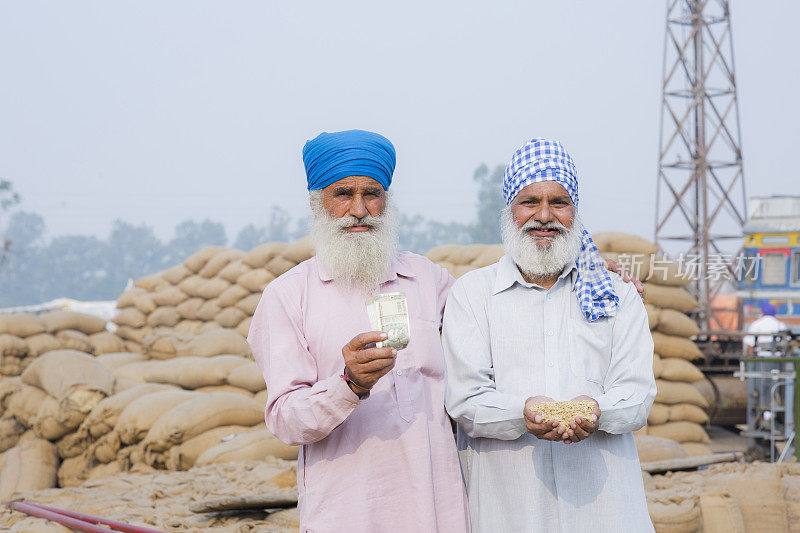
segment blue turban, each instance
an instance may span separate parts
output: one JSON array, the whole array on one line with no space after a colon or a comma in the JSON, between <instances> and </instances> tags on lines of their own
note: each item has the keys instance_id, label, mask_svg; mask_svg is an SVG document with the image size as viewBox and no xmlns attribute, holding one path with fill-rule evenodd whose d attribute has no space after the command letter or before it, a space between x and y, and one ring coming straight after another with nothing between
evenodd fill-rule
<instances>
[{"instance_id":1,"label":"blue turban","mask_svg":"<svg viewBox=\"0 0 800 533\"><path fill-rule=\"evenodd\" d=\"M315 138L306 142L303 149L303 159L307 176L308 190L318 190L349 176L367 176L379 182L386 191L390 187L397 157L391 141L379 134L362 130L348 130L334 133L323 132Z\"/></svg>"},{"instance_id":2,"label":"blue turban","mask_svg":"<svg viewBox=\"0 0 800 533\"><path fill-rule=\"evenodd\" d=\"M761 302L761 311L764 316L775 316L777 310L775 305L773 305L770 301L765 300Z\"/></svg>"}]
</instances>

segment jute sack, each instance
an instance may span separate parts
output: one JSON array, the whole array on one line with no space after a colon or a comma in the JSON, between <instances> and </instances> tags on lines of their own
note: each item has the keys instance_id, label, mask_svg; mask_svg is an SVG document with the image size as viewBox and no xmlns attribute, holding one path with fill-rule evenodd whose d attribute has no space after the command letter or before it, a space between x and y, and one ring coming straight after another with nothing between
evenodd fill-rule
<instances>
[{"instance_id":1,"label":"jute sack","mask_svg":"<svg viewBox=\"0 0 800 533\"><path fill-rule=\"evenodd\" d=\"M58 462L55 446L46 440L36 439L22 444L6 451L3 456L2 466L0 470L0 504L10 501L16 493L52 488L56 486L56 474Z\"/></svg>"},{"instance_id":2,"label":"jute sack","mask_svg":"<svg viewBox=\"0 0 800 533\"><path fill-rule=\"evenodd\" d=\"M665 309L660 313L657 328L658 331L667 335L672 335L682 337L690 337L699 334L700 330L695 321L686 315L678 311L671 309Z\"/></svg>"},{"instance_id":3,"label":"jute sack","mask_svg":"<svg viewBox=\"0 0 800 533\"><path fill-rule=\"evenodd\" d=\"M311 241L310 237L306 236L290 244L281 252L281 256L297 264L307 260L315 255L315 251Z\"/></svg>"},{"instance_id":4,"label":"jute sack","mask_svg":"<svg viewBox=\"0 0 800 533\"><path fill-rule=\"evenodd\" d=\"M666 258L659 253L651 257L649 276L647 278L648 282L662 285L682 287L693 281L687 269L682 269L679 264Z\"/></svg>"},{"instance_id":5,"label":"jute sack","mask_svg":"<svg viewBox=\"0 0 800 533\"><path fill-rule=\"evenodd\" d=\"M202 298L195 297L187 300L175 307L181 317L185 320L196 320L198 311L205 302Z\"/></svg>"},{"instance_id":6,"label":"jute sack","mask_svg":"<svg viewBox=\"0 0 800 533\"><path fill-rule=\"evenodd\" d=\"M216 392L229 392L243 395L251 398L255 397L253 393L245 389L225 384L227 385L214 385L206 386L195 389L196 391L201 392L207 393Z\"/></svg>"},{"instance_id":7,"label":"jute sack","mask_svg":"<svg viewBox=\"0 0 800 533\"><path fill-rule=\"evenodd\" d=\"M651 256L644 254L618 253L613 252L601 252L600 255L606 260L611 260L619 264L623 267L634 277L640 281L644 281L648 277L650 270Z\"/></svg>"},{"instance_id":8,"label":"jute sack","mask_svg":"<svg viewBox=\"0 0 800 533\"><path fill-rule=\"evenodd\" d=\"M286 509L273 512L266 517L265 522L271 525L291 530L300 530L299 510L295 506L294 508Z\"/></svg>"},{"instance_id":9,"label":"jute sack","mask_svg":"<svg viewBox=\"0 0 800 533\"><path fill-rule=\"evenodd\" d=\"M235 331L244 338L247 338L252 321L252 317L246 317L235 329Z\"/></svg>"},{"instance_id":10,"label":"jute sack","mask_svg":"<svg viewBox=\"0 0 800 533\"><path fill-rule=\"evenodd\" d=\"M194 337L192 334L181 333L173 331L161 330L148 335L143 341L143 348L149 357L155 359L169 359L176 356L181 345L187 342Z\"/></svg>"},{"instance_id":11,"label":"jute sack","mask_svg":"<svg viewBox=\"0 0 800 533\"><path fill-rule=\"evenodd\" d=\"M121 446L119 435L116 431L112 431L105 434L92 444L90 451L96 461L100 463L105 464L115 461Z\"/></svg>"},{"instance_id":12,"label":"jute sack","mask_svg":"<svg viewBox=\"0 0 800 533\"><path fill-rule=\"evenodd\" d=\"M28 356L35 358L49 351L57 350L61 348L61 343L56 338L56 337L48 333L42 333L31 336L24 339L28 347Z\"/></svg>"},{"instance_id":13,"label":"jute sack","mask_svg":"<svg viewBox=\"0 0 800 533\"><path fill-rule=\"evenodd\" d=\"M426 252L425 256L433 262L438 263L445 261L447 261L451 253L452 253L459 249L460 245L454 244L445 244L433 248Z\"/></svg>"},{"instance_id":14,"label":"jute sack","mask_svg":"<svg viewBox=\"0 0 800 533\"><path fill-rule=\"evenodd\" d=\"M451 262L456 265L469 265L485 251L485 245L481 244L471 244L469 245L463 245L455 249L449 254L448 259Z\"/></svg>"},{"instance_id":15,"label":"jute sack","mask_svg":"<svg viewBox=\"0 0 800 533\"><path fill-rule=\"evenodd\" d=\"M251 292L237 284L233 284L218 297L217 304L224 308L233 306L243 298L251 294Z\"/></svg>"},{"instance_id":16,"label":"jute sack","mask_svg":"<svg viewBox=\"0 0 800 533\"><path fill-rule=\"evenodd\" d=\"M192 275L181 281L178 285L181 291L191 297L200 297L199 291L201 286L207 281L199 275Z\"/></svg>"},{"instance_id":17,"label":"jute sack","mask_svg":"<svg viewBox=\"0 0 800 533\"><path fill-rule=\"evenodd\" d=\"M651 331L657 329L658 322L661 310L661 309L650 304L645 304L645 308L647 313L648 319L648 326Z\"/></svg>"},{"instance_id":18,"label":"jute sack","mask_svg":"<svg viewBox=\"0 0 800 533\"><path fill-rule=\"evenodd\" d=\"M218 297L227 289L232 285L232 283L220 278L212 278L207 280L199 286L196 296L198 296L207 299L213 299Z\"/></svg>"},{"instance_id":19,"label":"jute sack","mask_svg":"<svg viewBox=\"0 0 800 533\"><path fill-rule=\"evenodd\" d=\"M253 361L237 367L228 374L227 379L228 384L248 390L254 393L266 389L266 384L260 369L255 361Z\"/></svg>"},{"instance_id":20,"label":"jute sack","mask_svg":"<svg viewBox=\"0 0 800 533\"><path fill-rule=\"evenodd\" d=\"M179 264L162 272L162 278L169 282L171 285L176 285L191 275L193 273L185 265Z\"/></svg>"},{"instance_id":21,"label":"jute sack","mask_svg":"<svg viewBox=\"0 0 800 533\"><path fill-rule=\"evenodd\" d=\"M653 373L655 378L657 379L660 377L663 370L663 360L657 353L653 353Z\"/></svg>"},{"instance_id":22,"label":"jute sack","mask_svg":"<svg viewBox=\"0 0 800 533\"><path fill-rule=\"evenodd\" d=\"M127 307L117 311L112 320L117 324L127 326L134 328L140 328L146 325L147 321L147 316L135 307Z\"/></svg>"},{"instance_id":23,"label":"jute sack","mask_svg":"<svg viewBox=\"0 0 800 533\"><path fill-rule=\"evenodd\" d=\"M172 286L159 291L152 295L153 302L158 306L173 307L188 299L188 295L182 291L179 287Z\"/></svg>"},{"instance_id":24,"label":"jute sack","mask_svg":"<svg viewBox=\"0 0 800 533\"><path fill-rule=\"evenodd\" d=\"M286 243L265 243L254 248L243 257L242 262L246 265L252 268L262 268L272 259L282 253L282 251L289 245Z\"/></svg>"},{"instance_id":25,"label":"jute sack","mask_svg":"<svg viewBox=\"0 0 800 533\"><path fill-rule=\"evenodd\" d=\"M37 436L51 441L55 441L77 429L88 414L79 410L72 406L61 403L56 399L51 396L47 396L41 403L36 415L34 422L33 429Z\"/></svg>"},{"instance_id":26,"label":"jute sack","mask_svg":"<svg viewBox=\"0 0 800 533\"><path fill-rule=\"evenodd\" d=\"M114 385L114 374L88 354L69 350L57 350L43 355L30 364L21 377L22 382L41 388L60 402L64 407L71 408L87 413L104 397L112 394Z\"/></svg>"},{"instance_id":27,"label":"jute sack","mask_svg":"<svg viewBox=\"0 0 800 533\"><path fill-rule=\"evenodd\" d=\"M57 471L58 483L58 487L77 487L87 480L91 469L98 464L88 449L87 451L77 456L63 460Z\"/></svg>"},{"instance_id":28,"label":"jute sack","mask_svg":"<svg viewBox=\"0 0 800 533\"><path fill-rule=\"evenodd\" d=\"M208 279L216 277L222 270L232 262L242 258L246 253L237 249L228 249L214 255L204 266L198 273L202 277Z\"/></svg>"},{"instance_id":29,"label":"jute sack","mask_svg":"<svg viewBox=\"0 0 800 533\"><path fill-rule=\"evenodd\" d=\"M234 284L238 278L238 277L252 270L252 268L243 263L241 259L238 259L231 262L221 270L219 272L216 276Z\"/></svg>"},{"instance_id":30,"label":"jute sack","mask_svg":"<svg viewBox=\"0 0 800 533\"><path fill-rule=\"evenodd\" d=\"M297 483L297 469L295 465L285 471L278 474L270 478L268 481L282 488L296 487Z\"/></svg>"},{"instance_id":31,"label":"jute sack","mask_svg":"<svg viewBox=\"0 0 800 533\"><path fill-rule=\"evenodd\" d=\"M789 531L800 531L800 476L784 473L781 481L782 485L783 499Z\"/></svg>"},{"instance_id":32,"label":"jute sack","mask_svg":"<svg viewBox=\"0 0 800 533\"><path fill-rule=\"evenodd\" d=\"M242 275L236 280L236 284L251 292L260 292L274 279L278 276L265 268L256 268ZM286 261L281 258L276 258L268 263L268 266L275 266L274 262L279 260ZM287 261L285 265L290 265L286 270L292 267L292 263ZM284 269L281 265L278 270Z\"/></svg>"},{"instance_id":33,"label":"jute sack","mask_svg":"<svg viewBox=\"0 0 800 533\"><path fill-rule=\"evenodd\" d=\"M251 316L254 314L257 307L261 299L262 294L258 293L253 293L240 300L235 304L237 308L243 312L247 316Z\"/></svg>"},{"instance_id":34,"label":"jute sack","mask_svg":"<svg viewBox=\"0 0 800 533\"><path fill-rule=\"evenodd\" d=\"M498 262L501 259L505 252L502 244L498 244L494 245L486 245L486 246L481 254L473 260L471 264L476 268L482 268Z\"/></svg>"},{"instance_id":35,"label":"jute sack","mask_svg":"<svg viewBox=\"0 0 800 533\"><path fill-rule=\"evenodd\" d=\"M688 457L688 453L675 441L648 435L635 435L634 437L640 462L650 462Z\"/></svg>"},{"instance_id":36,"label":"jute sack","mask_svg":"<svg viewBox=\"0 0 800 533\"><path fill-rule=\"evenodd\" d=\"M185 320L185 319L180 322L174 326L173 330L177 333L189 333L194 335L199 334L199 329L204 323L198 320Z\"/></svg>"},{"instance_id":37,"label":"jute sack","mask_svg":"<svg viewBox=\"0 0 800 533\"><path fill-rule=\"evenodd\" d=\"M121 352L125 349L123 340L116 335L107 331L106 331L88 336L92 347L92 353L96 356L107 353Z\"/></svg>"},{"instance_id":38,"label":"jute sack","mask_svg":"<svg viewBox=\"0 0 800 533\"><path fill-rule=\"evenodd\" d=\"M263 267L271 276L278 277L296 266L297 264L281 255L274 258ZM246 285L242 283L240 278L236 282L246 287ZM263 290L263 286L262 288L258 290Z\"/></svg>"},{"instance_id":39,"label":"jute sack","mask_svg":"<svg viewBox=\"0 0 800 533\"><path fill-rule=\"evenodd\" d=\"M690 360L700 359L704 357L703 353L699 349L691 340L681 337L666 335L657 331L651 333L653 339L655 351L665 358L674 357Z\"/></svg>"},{"instance_id":40,"label":"jute sack","mask_svg":"<svg viewBox=\"0 0 800 533\"><path fill-rule=\"evenodd\" d=\"M28 346L22 338L8 334L0 334L0 356L7 356L21 358L25 357L28 353Z\"/></svg>"},{"instance_id":41,"label":"jute sack","mask_svg":"<svg viewBox=\"0 0 800 533\"><path fill-rule=\"evenodd\" d=\"M41 314L40 319L44 324L48 332L55 332L67 329L73 329L89 335L103 331L106 327L106 321L100 317L71 311L53 311L42 315Z\"/></svg>"},{"instance_id":42,"label":"jute sack","mask_svg":"<svg viewBox=\"0 0 800 533\"><path fill-rule=\"evenodd\" d=\"M136 280L134 284L137 287L145 289L149 292L155 292L169 286L169 283L161 275L161 273L155 273Z\"/></svg>"},{"instance_id":43,"label":"jute sack","mask_svg":"<svg viewBox=\"0 0 800 533\"><path fill-rule=\"evenodd\" d=\"M182 318L175 307L167 306L163 307L160 307L156 309L148 315L147 320L148 327L156 328L162 326L171 328L177 324Z\"/></svg>"},{"instance_id":44,"label":"jute sack","mask_svg":"<svg viewBox=\"0 0 800 533\"><path fill-rule=\"evenodd\" d=\"M687 443L681 443L681 445L687 452L692 457L696 456L700 456L711 455L714 453L708 445L701 443L685 442Z\"/></svg>"},{"instance_id":45,"label":"jute sack","mask_svg":"<svg viewBox=\"0 0 800 533\"><path fill-rule=\"evenodd\" d=\"M137 443L142 440L159 417L174 407L195 398L199 394L192 391L176 390L167 390L148 394L137 399L128 404L119 415L115 428L119 435L121 443L128 445Z\"/></svg>"},{"instance_id":46,"label":"jute sack","mask_svg":"<svg viewBox=\"0 0 800 533\"><path fill-rule=\"evenodd\" d=\"M42 333L46 331L44 324L33 315L25 313L0 315L0 334L8 334L23 338L28 337Z\"/></svg>"},{"instance_id":47,"label":"jute sack","mask_svg":"<svg viewBox=\"0 0 800 533\"><path fill-rule=\"evenodd\" d=\"M190 270L195 273L200 271L210 259L219 253L229 249L222 246L209 246L201 249L191 255L184 261L184 265Z\"/></svg>"},{"instance_id":48,"label":"jute sack","mask_svg":"<svg viewBox=\"0 0 800 533\"><path fill-rule=\"evenodd\" d=\"M127 341L132 341L139 345L143 342L146 337L152 334L152 329L148 327L136 328L119 324L115 331L116 334ZM128 343L126 341L126 350L131 351Z\"/></svg>"},{"instance_id":49,"label":"jute sack","mask_svg":"<svg viewBox=\"0 0 800 533\"><path fill-rule=\"evenodd\" d=\"M252 426L264 420L263 407L253 399L239 394L224 392L203 394L175 407L161 415L149 431L145 440L145 448L158 452L164 451L206 431L222 425L235 425Z\"/></svg>"},{"instance_id":50,"label":"jute sack","mask_svg":"<svg viewBox=\"0 0 800 533\"><path fill-rule=\"evenodd\" d=\"M235 328L241 321L247 317L244 311L236 307L229 307L219 312L214 318L214 321L226 328Z\"/></svg>"},{"instance_id":51,"label":"jute sack","mask_svg":"<svg viewBox=\"0 0 800 533\"><path fill-rule=\"evenodd\" d=\"M215 297L214 299L208 300L203 303L197 311L196 315L198 319L208 322L209 321L213 321L214 317L222 310L218 303L218 301Z\"/></svg>"},{"instance_id":52,"label":"jute sack","mask_svg":"<svg viewBox=\"0 0 800 533\"><path fill-rule=\"evenodd\" d=\"M646 239L635 235L619 232L603 232L592 235L592 239L600 252L610 252L640 254L655 254L658 250L658 246Z\"/></svg>"},{"instance_id":53,"label":"jute sack","mask_svg":"<svg viewBox=\"0 0 800 533\"><path fill-rule=\"evenodd\" d=\"M665 503L652 501L648 500L647 505L651 520L652 520L656 533L695 533L701 531L701 515L700 508L693 499L685 499L677 503Z\"/></svg>"},{"instance_id":54,"label":"jute sack","mask_svg":"<svg viewBox=\"0 0 800 533\"><path fill-rule=\"evenodd\" d=\"M202 334L210 331L224 329L221 325L214 321L210 320L205 322L199 327L197 331L197 336ZM232 331L234 330L229 330Z\"/></svg>"},{"instance_id":55,"label":"jute sack","mask_svg":"<svg viewBox=\"0 0 800 533\"><path fill-rule=\"evenodd\" d=\"M24 426L27 428L33 428L37 418L40 406L47 397L46 393L40 389L26 384L21 384L16 390L5 399L6 411Z\"/></svg>"},{"instance_id":56,"label":"jute sack","mask_svg":"<svg viewBox=\"0 0 800 533\"><path fill-rule=\"evenodd\" d=\"M717 489L715 490L706 491L700 495L700 505L703 523L703 533L745 533L744 521L737 500L726 491Z\"/></svg>"},{"instance_id":57,"label":"jute sack","mask_svg":"<svg viewBox=\"0 0 800 533\"><path fill-rule=\"evenodd\" d=\"M134 309L135 308L144 314L147 315L154 311L158 307L153 299L153 294L148 292L143 294L138 295L133 298Z\"/></svg>"},{"instance_id":58,"label":"jute sack","mask_svg":"<svg viewBox=\"0 0 800 533\"><path fill-rule=\"evenodd\" d=\"M255 400L262 406L266 406L267 401L268 397L268 393L267 389L264 389L264 390L257 392L253 398Z\"/></svg>"},{"instance_id":59,"label":"jute sack","mask_svg":"<svg viewBox=\"0 0 800 533\"><path fill-rule=\"evenodd\" d=\"M104 399L97 404L82 423L81 428L85 429L89 436L94 439L101 437L112 430L115 426L119 417L125 408L135 400L146 395L165 390L174 390L171 386L157 383L146 383L137 385L122 392Z\"/></svg>"},{"instance_id":60,"label":"jute sack","mask_svg":"<svg viewBox=\"0 0 800 533\"><path fill-rule=\"evenodd\" d=\"M142 361L146 359L146 356L140 353L119 351L117 352L105 353L96 357L95 360L99 362L112 371L117 368L136 362Z\"/></svg>"},{"instance_id":61,"label":"jute sack","mask_svg":"<svg viewBox=\"0 0 800 533\"><path fill-rule=\"evenodd\" d=\"M223 442L231 439L235 435L248 432L256 429L260 429L261 425L251 427L235 426L220 426L189 439L180 445L171 447L168 452L168 457L166 461L166 467L170 470L187 470L191 468L199 456L208 449Z\"/></svg>"},{"instance_id":62,"label":"jute sack","mask_svg":"<svg viewBox=\"0 0 800 533\"><path fill-rule=\"evenodd\" d=\"M137 287L132 287L134 288L124 291L118 298L116 304L116 309L121 309L134 306L133 300L137 296L147 293L147 290Z\"/></svg>"},{"instance_id":63,"label":"jute sack","mask_svg":"<svg viewBox=\"0 0 800 533\"><path fill-rule=\"evenodd\" d=\"M686 403L698 406L704 408L708 407L708 401L701 395L699 391L690 384L686 383L666 381L660 379L656 381L658 393L657 391L656 401L663 404L673 404Z\"/></svg>"},{"instance_id":64,"label":"jute sack","mask_svg":"<svg viewBox=\"0 0 800 533\"><path fill-rule=\"evenodd\" d=\"M698 301L687 291L683 288L679 287L675 287L663 286L647 282L643 284L645 289L644 302L663 309L673 309L685 313L691 312L699 306Z\"/></svg>"},{"instance_id":65,"label":"jute sack","mask_svg":"<svg viewBox=\"0 0 800 533\"><path fill-rule=\"evenodd\" d=\"M684 359L678 358L661 358L661 378L666 380L673 381L689 382L690 383L703 380L705 375L694 365L690 362Z\"/></svg>"},{"instance_id":66,"label":"jute sack","mask_svg":"<svg viewBox=\"0 0 800 533\"><path fill-rule=\"evenodd\" d=\"M705 410L695 405L683 403L669 406L669 421L683 421L692 422L700 424L704 424L709 422L709 417Z\"/></svg>"},{"instance_id":67,"label":"jute sack","mask_svg":"<svg viewBox=\"0 0 800 533\"><path fill-rule=\"evenodd\" d=\"M719 488L727 491L735 498L741 511L745 531L774 531L779 532L788 531L787 514L783 504L783 490L780 470L768 470L749 468L746 473L718 473L705 479L707 489Z\"/></svg>"},{"instance_id":68,"label":"jute sack","mask_svg":"<svg viewBox=\"0 0 800 533\"><path fill-rule=\"evenodd\" d=\"M55 336L61 345L61 348L67 350L73 350L85 353L93 353L93 348L88 335L76 330L63 330L56 333Z\"/></svg>"},{"instance_id":69,"label":"jute sack","mask_svg":"<svg viewBox=\"0 0 800 533\"><path fill-rule=\"evenodd\" d=\"M235 332L230 330L219 329L206 332L195 337L178 348L178 355L182 356L189 355L195 355L206 357L223 354L233 354L248 357L252 356L251 350L244 337Z\"/></svg>"},{"instance_id":70,"label":"jute sack","mask_svg":"<svg viewBox=\"0 0 800 533\"><path fill-rule=\"evenodd\" d=\"M204 386L225 384L228 376L233 369L248 363L248 360L240 356L232 355L221 355L209 357L185 356L141 366L141 377L145 382L154 383L162 383L175 385L185 389L196 389Z\"/></svg>"},{"instance_id":71,"label":"jute sack","mask_svg":"<svg viewBox=\"0 0 800 533\"><path fill-rule=\"evenodd\" d=\"M0 419L0 452L4 452L9 449L17 445L19 439L24 432L26 428L15 419L14 417L8 418Z\"/></svg>"},{"instance_id":72,"label":"jute sack","mask_svg":"<svg viewBox=\"0 0 800 533\"><path fill-rule=\"evenodd\" d=\"M232 439L208 449L197 458L194 465L201 466L216 463L234 462L250 460L263 460L269 457L274 457L289 460L297 460L299 447L284 444L274 436L266 428L237 435Z\"/></svg>"},{"instance_id":73,"label":"jute sack","mask_svg":"<svg viewBox=\"0 0 800 533\"><path fill-rule=\"evenodd\" d=\"M129 380L141 383L146 383L146 377L150 371L151 368L159 363L159 360L143 360L123 365L111 370L117 380Z\"/></svg>"},{"instance_id":74,"label":"jute sack","mask_svg":"<svg viewBox=\"0 0 800 533\"><path fill-rule=\"evenodd\" d=\"M657 403L654 403L647 418L647 424L650 425L665 424L669 419L670 410L669 406Z\"/></svg>"},{"instance_id":75,"label":"jute sack","mask_svg":"<svg viewBox=\"0 0 800 533\"><path fill-rule=\"evenodd\" d=\"M707 434L699 424L691 422L680 421L670 422L659 425L648 426L648 436L655 436L670 439L680 443L687 442L699 442L707 444L711 442Z\"/></svg>"}]
</instances>

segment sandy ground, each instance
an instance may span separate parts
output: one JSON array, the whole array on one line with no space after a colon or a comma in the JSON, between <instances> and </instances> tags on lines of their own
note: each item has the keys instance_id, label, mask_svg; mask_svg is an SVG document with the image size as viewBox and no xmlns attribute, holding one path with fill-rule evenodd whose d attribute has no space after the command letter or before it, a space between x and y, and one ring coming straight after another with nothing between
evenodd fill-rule
<instances>
[{"instance_id":1,"label":"sandy ground","mask_svg":"<svg viewBox=\"0 0 800 533\"><path fill-rule=\"evenodd\" d=\"M108 479L89 481L79 487L36 491L22 494L29 501L168 531L195 532L297 532L296 509L276 512L228 512L195 514L188 509L192 503L232 496L291 493L296 491L296 462L270 458L265 461L217 464L196 468L183 472L171 472L123 473ZM0 530L15 532L69 532L66 528L48 526L48 522L5 509L0 514Z\"/></svg>"}]
</instances>

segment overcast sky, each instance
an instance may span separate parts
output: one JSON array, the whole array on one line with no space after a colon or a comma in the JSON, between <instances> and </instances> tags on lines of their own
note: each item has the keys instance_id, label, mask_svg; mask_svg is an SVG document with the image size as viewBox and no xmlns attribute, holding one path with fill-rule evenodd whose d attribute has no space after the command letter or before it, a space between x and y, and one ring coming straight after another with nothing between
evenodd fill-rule
<instances>
[{"instance_id":1,"label":"overcast sky","mask_svg":"<svg viewBox=\"0 0 800 533\"><path fill-rule=\"evenodd\" d=\"M222 220L231 239L247 223L262 225L272 204L305 216L308 204L301 155L302 144L322 131L362 128L382 132L396 145L398 160L393 189L401 210L444 220L472 220L476 198L472 174L478 164L504 165L516 147L534 135L559 138L574 157L579 168L583 218L590 231L617 229L653 236L665 7L664 0L615 0L404 2L349 1L66 1L0 0L0 178L11 180L24 199L21 208L44 215L51 235L88 232L105 238L115 218L151 225L162 239L170 236L176 223L187 218ZM800 2L793 0L732 1L733 33L748 195L800 194L797 154L800 143L800 31Z\"/></svg>"}]
</instances>

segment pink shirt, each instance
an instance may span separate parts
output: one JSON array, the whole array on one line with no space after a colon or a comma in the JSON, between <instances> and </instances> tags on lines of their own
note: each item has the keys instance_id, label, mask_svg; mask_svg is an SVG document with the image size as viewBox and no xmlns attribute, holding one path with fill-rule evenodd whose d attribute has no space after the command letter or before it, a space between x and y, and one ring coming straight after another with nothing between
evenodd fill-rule
<instances>
[{"instance_id":1,"label":"pink shirt","mask_svg":"<svg viewBox=\"0 0 800 533\"><path fill-rule=\"evenodd\" d=\"M451 426L444 408L444 360L439 334L445 301L453 281L447 271L423 257L407 252L399 253L388 277L377 292L403 291L407 297L411 325L409 346L399 352L394 369L378 381L368 396L360 401L340 376L344 367L342 347L359 333L371 331L363 294L346 293L334 284L315 257L304 262L273 281L263 292L247 338L269 388L265 417L267 426L283 443L301 445L298 468L300 531L397 532L463 532L469 530L468 507Z\"/></svg>"}]
</instances>

